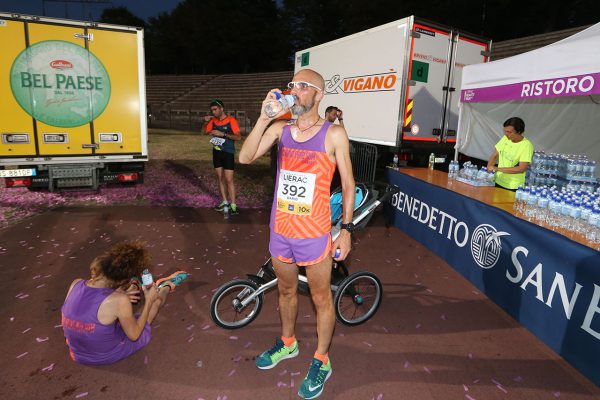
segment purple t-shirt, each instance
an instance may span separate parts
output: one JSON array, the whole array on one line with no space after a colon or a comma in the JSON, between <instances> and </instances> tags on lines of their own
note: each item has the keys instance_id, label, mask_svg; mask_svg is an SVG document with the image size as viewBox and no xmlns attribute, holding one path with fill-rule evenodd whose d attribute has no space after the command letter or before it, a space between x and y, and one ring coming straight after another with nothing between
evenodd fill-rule
<instances>
[{"instance_id":1,"label":"purple t-shirt","mask_svg":"<svg viewBox=\"0 0 600 400\"><path fill-rule=\"evenodd\" d=\"M70 350L70 355L73 360L81 364L96 365L111 364L129 356L149 343L151 336L151 329L148 323L137 341L133 341L128 338L118 321L105 325L98 320L98 311L101 304L115 290L107 288L95 288L87 286L86 281L82 280L76 283L61 308L63 331Z\"/></svg>"}]
</instances>

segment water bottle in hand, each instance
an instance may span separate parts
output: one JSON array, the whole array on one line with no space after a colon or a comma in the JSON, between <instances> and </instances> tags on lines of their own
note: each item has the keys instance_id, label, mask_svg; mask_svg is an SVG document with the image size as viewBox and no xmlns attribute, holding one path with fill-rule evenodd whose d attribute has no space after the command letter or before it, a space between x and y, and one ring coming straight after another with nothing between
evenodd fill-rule
<instances>
[{"instance_id":1,"label":"water bottle in hand","mask_svg":"<svg viewBox=\"0 0 600 400\"><path fill-rule=\"evenodd\" d=\"M269 118L273 118L285 109L288 109L293 106L295 101L294 96L288 94L283 96L280 92L274 92L276 99L270 99L266 104L264 108L264 112Z\"/></svg>"},{"instance_id":2,"label":"water bottle in hand","mask_svg":"<svg viewBox=\"0 0 600 400\"><path fill-rule=\"evenodd\" d=\"M153 279L152 275L147 268L143 272L141 277L143 286L148 286L152 284L153 283Z\"/></svg>"}]
</instances>

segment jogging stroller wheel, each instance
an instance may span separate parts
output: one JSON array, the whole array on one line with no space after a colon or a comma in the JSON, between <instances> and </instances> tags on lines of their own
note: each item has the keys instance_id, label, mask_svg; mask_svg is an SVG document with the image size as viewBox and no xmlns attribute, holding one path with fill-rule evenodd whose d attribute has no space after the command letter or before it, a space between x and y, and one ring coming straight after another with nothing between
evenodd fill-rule
<instances>
[{"instance_id":1,"label":"jogging stroller wheel","mask_svg":"<svg viewBox=\"0 0 600 400\"><path fill-rule=\"evenodd\" d=\"M245 305L242 303L247 300L258 290L259 286L250 280L239 279L228 282L216 291L211 300L210 310L212 320L219 326L226 329L236 329L244 327L253 321L261 311L263 298L263 294L254 297Z\"/></svg>"},{"instance_id":2,"label":"jogging stroller wheel","mask_svg":"<svg viewBox=\"0 0 600 400\"><path fill-rule=\"evenodd\" d=\"M381 282L377 276L370 272L361 271L352 274L342 281L340 283L334 297L334 303L336 318L342 323L346 325L353 326L361 324L371 318L376 312L381 303L383 294Z\"/></svg>"}]
</instances>

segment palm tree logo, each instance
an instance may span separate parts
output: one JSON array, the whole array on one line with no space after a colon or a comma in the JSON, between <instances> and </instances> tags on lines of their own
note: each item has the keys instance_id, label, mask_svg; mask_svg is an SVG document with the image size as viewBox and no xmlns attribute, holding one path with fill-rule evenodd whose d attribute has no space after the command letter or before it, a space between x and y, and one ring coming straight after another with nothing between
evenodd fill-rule
<instances>
[{"instance_id":1,"label":"palm tree logo","mask_svg":"<svg viewBox=\"0 0 600 400\"><path fill-rule=\"evenodd\" d=\"M471 240L471 249L472 255L476 263L481 267L485 269L493 268L499 259L502 245L500 237L511 234L504 232L498 232L495 227L487 224L481 224L474 231Z\"/></svg>"}]
</instances>

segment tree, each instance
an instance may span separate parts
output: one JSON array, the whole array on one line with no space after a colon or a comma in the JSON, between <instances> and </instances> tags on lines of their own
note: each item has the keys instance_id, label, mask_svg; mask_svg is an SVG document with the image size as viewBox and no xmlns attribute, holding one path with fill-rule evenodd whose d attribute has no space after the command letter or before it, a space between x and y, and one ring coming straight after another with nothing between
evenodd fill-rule
<instances>
[{"instance_id":1,"label":"tree","mask_svg":"<svg viewBox=\"0 0 600 400\"><path fill-rule=\"evenodd\" d=\"M140 18L131 13L127 8L122 6L120 7L116 7L108 8L104 9L102 13L100 18L100 22L113 24L130 26L139 27L145 27L146 25L143 19Z\"/></svg>"}]
</instances>

